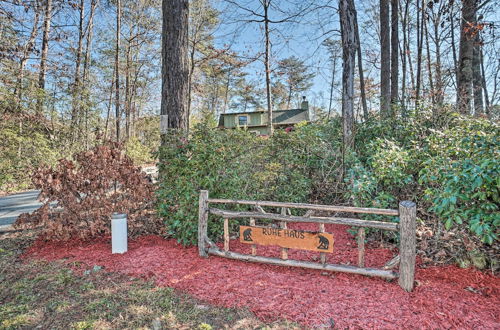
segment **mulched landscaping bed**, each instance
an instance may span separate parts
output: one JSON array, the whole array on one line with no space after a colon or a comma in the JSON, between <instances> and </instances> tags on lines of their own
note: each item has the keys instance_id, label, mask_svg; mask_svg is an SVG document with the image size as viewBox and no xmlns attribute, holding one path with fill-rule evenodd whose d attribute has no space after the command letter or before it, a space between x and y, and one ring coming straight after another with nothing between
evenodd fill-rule
<instances>
[{"instance_id":1,"label":"mulched landscaping bed","mask_svg":"<svg viewBox=\"0 0 500 330\"><path fill-rule=\"evenodd\" d=\"M154 236L146 236L129 242L129 251L122 255L112 255L110 239L105 238L89 242L76 241L66 242L45 242L39 239L23 256L29 259L63 260L74 265L83 264L82 270L95 265L103 266L106 270L119 272L136 277L152 279L160 286L172 287L191 294L212 304L228 307L247 307L264 321L283 319L297 322L308 327L333 326L340 328L445 328L500 329L500 278L474 269L463 269L453 266L417 267L416 278L417 286L412 293L405 293L395 281L389 282L383 279L354 275L242 262L211 256L207 259L200 258L196 247L185 248L173 241ZM328 261L332 263L355 264L357 259L356 240L347 232L348 226L332 225L325 229L335 235L334 253L328 256ZM385 248L370 247L366 252L366 267L380 267L398 252ZM318 253L290 250L289 259L318 261ZM258 255L279 257L279 248L258 246L257 251ZM231 240L231 251L250 253L250 246ZM294 225L293 229L312 229L309 225Z\"/></svg>"}]
</instances>

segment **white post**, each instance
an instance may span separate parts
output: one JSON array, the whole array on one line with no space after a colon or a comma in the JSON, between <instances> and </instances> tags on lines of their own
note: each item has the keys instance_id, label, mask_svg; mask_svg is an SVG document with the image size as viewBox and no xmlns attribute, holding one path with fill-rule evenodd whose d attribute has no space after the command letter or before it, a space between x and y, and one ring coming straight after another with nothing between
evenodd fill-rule
<instances>
[{"instance_id":1,"label":"white post","mask_svg":"<svg viewBox=\"0 0 500 330\"><path fill-rule=\"evenodd\" d=\"M123 214L113 213L112 216L111 226L112 240L112 254L119 253L126 253L128 248L127 243L127 215Z\"/></svg>"},{"instance_id":2,"label":"white post","mask_svg":"<svg viewBox=\"0 0 500 330\"><path fill-rule=\"evenodd\" d=\"M167 133L168 131L168 115L164 114L160 115L160 134L162 135Z\"/></svg>"}]
</instances>

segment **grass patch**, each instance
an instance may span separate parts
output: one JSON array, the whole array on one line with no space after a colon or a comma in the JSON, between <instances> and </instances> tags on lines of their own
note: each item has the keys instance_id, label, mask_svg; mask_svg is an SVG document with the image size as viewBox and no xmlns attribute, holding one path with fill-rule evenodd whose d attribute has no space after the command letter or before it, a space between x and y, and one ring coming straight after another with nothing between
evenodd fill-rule
<instances>
[{"instance_id":1,"label":"grass patch","mask_svg":"<svg viewBox=\"0 0 500 330\"><path fill-rule=\"evenodd\" d=\"M85 272L73 271L61 262L48 262L38 261L22 262L18 257L33 239L28 237L9 237L0 234L0 321L0 329L30 328L35 327L56 329L96 329L117 328L122 329L153 328L157 327L183 329L222 329L226 328L253 329L265 329L292 328L296 326L283 321L265 325L247 310L215 307L169 288L156 287L152 282L132 278L124 275L91 268Z\"/></svg>"}]
</instances>

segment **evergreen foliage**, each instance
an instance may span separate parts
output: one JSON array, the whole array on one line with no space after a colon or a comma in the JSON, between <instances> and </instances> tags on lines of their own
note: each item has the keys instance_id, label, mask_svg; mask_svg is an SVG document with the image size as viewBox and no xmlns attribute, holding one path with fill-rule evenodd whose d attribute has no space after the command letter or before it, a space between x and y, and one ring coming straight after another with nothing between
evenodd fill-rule
<instances>
[{"instance_id":1,"label":"evergreen foliage","mask_svg":"<svg viewBox=\"0 0 500 330\"><path fill-rule=\"evenodd\" d=\"M257 137L243 130L213 130L201 125L194 129L189 140L172 134L169 143L161 151L166 161L160 165L164 172L158 191L160 216L164 217L169 233L185 245L196 243L198 211L197 205L199 190L208 189L211 197L294 202L310 202L326 204L345 204L366 207L397 208L400 200L414 200L419 206L419 216L423 223L431 224L437 221L444 223L446 230L456 226L466 228L484 242L491 244L496 240L500 221L498 216L500 152L498 140L500 133L498 125L489 121L462 116L451 112L444 112L437 121L430 110L420 109L418 114L414 113L405 118L387 121L374 118L358 126L356 141L357 148L345 159L347 170L343 177L341 150L341 123L339 119L308 125L300 125L290 132L278 131L270 138ZM213 237L221 237L222 221L210 221L209 234ZM369 219L381 219L379 215Z\"/></svg>"}]
</instances>

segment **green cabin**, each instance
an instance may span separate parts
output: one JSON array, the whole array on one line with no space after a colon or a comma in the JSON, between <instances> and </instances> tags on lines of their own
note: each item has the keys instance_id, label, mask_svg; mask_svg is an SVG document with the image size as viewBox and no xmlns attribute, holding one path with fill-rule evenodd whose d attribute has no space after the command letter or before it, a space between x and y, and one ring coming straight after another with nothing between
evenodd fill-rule
<instances>
[{"instance_id":1,"label":"green cabin","mask_svg":"<svg viewBox=\"0 0 500 330\"><path fill-rule=\"evenodd\" d=\"M264 110L260 110L258 111L248 112L226 113L220 115L218 127L220 128L229 129L243 128L258 135L269 135L267 124L268 124L268 113ZM279 128L283 129L291 127L300 122L310 122L308 103L304 98L300 109L274 110L272 116L273 125L275 129Z\"/></svg>"}]
</instances>

